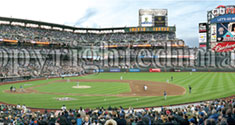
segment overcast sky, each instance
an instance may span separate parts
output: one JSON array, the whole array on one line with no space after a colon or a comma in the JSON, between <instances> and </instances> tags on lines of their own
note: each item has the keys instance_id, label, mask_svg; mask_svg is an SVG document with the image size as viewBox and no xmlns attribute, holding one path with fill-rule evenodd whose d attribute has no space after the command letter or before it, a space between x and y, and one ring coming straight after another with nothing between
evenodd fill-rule
<instances>
[{"instance_id":1,"label":"overcast sky","mask_svg":"<svg viewBox=\"0 0 235 125\"><path fill-rule=\"evenodd\" d=\"M192 47L194 46L198 46L198 22L205 22L206 20L207 11L211 10L215 8L219 5L235 5L235 0L49 0L2 0L0 3L1 7L0 16L6 17L10 17L27 19L45 21L47 22L63 24L80 27L115 27L134 26L138 26L138 9L168 9L168 21L170 26L176 25L176 31L177 37L186 41L186 44Z\"/></svg>"}]
</instances>

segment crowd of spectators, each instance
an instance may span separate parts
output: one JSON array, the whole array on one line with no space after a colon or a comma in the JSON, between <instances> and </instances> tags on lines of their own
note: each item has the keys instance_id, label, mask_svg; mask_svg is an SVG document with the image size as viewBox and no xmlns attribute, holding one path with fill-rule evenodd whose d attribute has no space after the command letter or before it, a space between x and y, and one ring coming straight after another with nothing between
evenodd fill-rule
<instances>
[{"instance_id":1,"label":"crowd of spectators","mask_svg":"<svg viewBox=\"0 0 235 125\"><path fill-rule=\"evenodd\" d=\"M99 68L111 67L124 68L135 68L134 62L136 63L137 58L136 57L141 58L152 58L153 56L144 55L139 52L138 45L150 44L150 45L164 48L164 46L170 46L173 44L184 45L184 41L176 39L175 32L170 32L140 33L79 33L41 28L29 27L22 26L16 25L0 24L0 39L18 40L18 43L34 43L31 41L37 41L55 43L63 43L63 45L80 45L79 52L87 49L92 50L97 49L95 50L101 51L100 47L102 43L99 41L105 41L107 44L106 45L118 44L119 47L123 47L119 50L132 49L129 51L118 52L119 55L114 58L119 57L124 59L127 55L131 55L131 58L136 58L136 59L128 64L120 62L116 62L114 63L111 61L102 67ZM0 77L2 78L6 77L31 76L59 76L63 74L76 74L82 71L81 66L73 66L69 65L69 61L63 61L62 59L63 65L60 64L55 66L55 63L52 58L48 59L44 65L39 64L33 59L37 57L30 56L25 58L30 59L30 60L27 66L22 65L18 65L21 57L16 57L20 59L16 62L9 60L4 66L0 65ZM15 54L7 51L12 51L26 49L28 53L33 53L37 50L45 49L49 50L51 49L43 46L24 46L21 45L17 46L1 46L8 54L5 58L14 58L9 56ZM105 59L108 54L104 52L97 56L98 60L102 58ZM92 55L85 55L88 53L84 53L80 58L87 58ZM71 61L75 57L69 57ZM19 52L15 55L20 55L21 53ZM61 55L60 53L56 53L57 55ZM134 47L130 48L130 45ZM103 58L102 55L106 55ZM88 63L93 61L87 61ZM43 53L40 52L39 55ZM97 63L99 65L100 61ZM44 63L43 61L39 63ZM22 62L24 63L24 59Z\"/></svg>"},{"instance_id":2,"label":"crowd of spectators","mask_svg":"<svg viewBox=\"0 0 235 125\"><path fill-rule=\"evenodd\" d=\"M17 77L30 76L38 77L43 76L53 76L57 77L66 74L77 74L81 73L82 69L79 65L75 66L71 66L69 61L61 60L60 64L57 65L53 60L47 60L44 62L38 62L34 60L31 59L30 61L25 64L22 63L24 62L19 62L16 64L12 63L14 62L9 61L9 63L3 66L1 66L0 71L0 77L3 78ZM44 64L39 64L41 63L46 63ZM22 65L19 64L24 64Z\"/></svg>"},{"instance_id":3,"label":"crowd of spectators","mask_svg":"<svg viewBox=\"0 0 235 125\"><path fill-rule=\"evenodd\" d=\"M47 51L45 55L40 52L38 55L33 50L27 49L28 52L22 54L22 59L19 53L7 54L5 59L1 60L0 71L0 78L12 77L29 76L60 76L64 74L78 74L84 71L84 66L94 66L101 69L116 68L124 69L135 68L142 68L158 66L165 66L166 62L170 63L169 66L174 63L180 66L184 64L190 65L194 65L194 61L185 59L181 62L176 59L166 60L167 55L172 55L172 57L177 57L180 55L188 55L193 57L195 55L194 50L190 49L184 52L182 51L171 51L169 50L156 52L158 51L143 49L130 49L119 49L116 51L111 50L102 52L94 50L93 57L91 60L92 54L88 52L87 54L84 50L84 53L78 51L77 56L74 54L76 56L69 55L69 53L63 54L64 53L48 54ZM17 56L13 58L9 56L15 55ZM26 54L29 54L26 58ZM158 61L157 63L154 61Z\"/></svg>"},{"instance_id":4,"label":"crowd of spectators","mask_svg":"<svg viewBox=\"0 0 235 125\"><path fill-rule=\"evenodd\" d=\"M176 107L166 107L156 108L152 108L134 109L130 107L129 109L124 109L120 106L119 108L114 107L102 108L104 107L93 109L84 109L81 107L78 109L67 109L65 105L62 106L60 111L52 111L50 112L46 110L44 112L36 111L32 112L28 107L27 109L25 105L21 106L22 105L13 106L4 104L0 105L0 123L4 124L27 125L27 124L34 125L52 125L56 124L65 125L190 125L235 125L235 99L216 99L218 100L209 101L196 105L190 104L186 106Z\"/></svg>"},{"instance_id":5,"label":"crowd of spectators","mask_svg":"<svg viewBox=\"0 0 235 125\"><path fill-rule=\"evenodd\" d=\"M137 45L150 44L154 46L164 46L167 44L175 43L169 40L176 40L174 32L164 33L104 33L77 33L66 31L55 30L42 28L28 27L16 25L2 24L0 26L0 39L18 40L18 43L34 43L31 41L37 41L55 43L64 43L64 45L78 45L83 47L82 49L86 48L91 49L91 46L101 46L100 41L106 41L108 45L113 44L117 44L121 46L126 47L130 45ZM27 66L17 65L20 60L16 62L10 60L6 65L0 67L0 77L4 77L31 76L43 76L47 75L48 76L66 74L71 74L81 72L81 67L79 66L72 67L65 61L64 65L54 65L54 62L49 59L43 66L38 64L32 57L25 57L30 59L30 60ZM26 49L29 52L35 52L35 47L31 46L8 46L3 48L8 52L8 59L9 55L13 54L11 51ZM116 64L121 68L130 67L128 68L132 68L135 66L127 66L124 64ZM46 47L37 47L36 49L39 50ZM119 55L123 57L127 54L125 53ZM131 55L135 55L135 52L130 52ZM24 63L24 59L22 62Z\"/></svg>"},{"instance_id":6,"label":"crowd of spectators","mask_svg":"<svg viewBox=\"0 0 235 125\"><path fill-rule=\"evenodd\" d=\"M84 42L87 43L93 43L97 41L110 41L118 43L124 42L137 41L135 42L142 41L148 41L171 40L175 40L176 38L175 34L174 32L164 33L104 33L100 34L94 33L77 33L66 31L54 30L50 29L46 29L30 27L19 26L15 25L11 25L1 24L0 27L0 39L4 39L17 40L20 42L26 42L37 41L55 43L61 43L70 44L75 42L75 44L79 44Z\"/></svg>"}]
</instances>

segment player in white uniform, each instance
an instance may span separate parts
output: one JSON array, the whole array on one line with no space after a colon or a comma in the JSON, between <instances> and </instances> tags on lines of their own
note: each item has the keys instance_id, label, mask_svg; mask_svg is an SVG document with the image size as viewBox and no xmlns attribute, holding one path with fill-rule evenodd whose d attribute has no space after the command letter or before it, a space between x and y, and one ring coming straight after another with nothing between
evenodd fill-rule
<instances>
[{"instance_id":1,"label":"player in white uniform","mask_svg":"<svg viewBox=\"0 0 235 125\"><path fill-rule=\"evenodd\" d=\"M148 86L144 85L144 90L147 91L147 87Z\"/></svg>"}]
</instances>

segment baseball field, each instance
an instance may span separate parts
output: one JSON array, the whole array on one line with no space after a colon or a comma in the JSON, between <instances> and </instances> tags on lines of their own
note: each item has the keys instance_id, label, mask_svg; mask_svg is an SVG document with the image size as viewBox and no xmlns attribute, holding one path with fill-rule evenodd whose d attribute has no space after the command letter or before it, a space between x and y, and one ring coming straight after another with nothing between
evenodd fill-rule
<instances>
[{"instance_id":1,"label":"baseball field","mask_svg":"<svg viewBox=\"0 0 235 125\"><path fill-rule=\"evenodd\" d=\"M76 77L70 77L62 79L61 78L57 78L25 82L21 82L14 84L0 85L0 102L12 104L24 104L29 107L40 108L58 109L65 104L67 108L77 108L81 107L85 108L108 107L108 106L117 107L122 106L126 108L131 106L136 108L157 106L179 104L219 98L235 95L235 73L193 72L179 72L175 73L102 73ZM16 87L16 92L10 92L10 86ZM165 101L162 92L167 91L167 98ZM192 91L190 95L188 88L189 84L192 87ZM145 91L142 87L147 84L148 89ZM19 89L21 85L23 89ZM173 80L170 78L173 77Z\"/></svg>"}]
</instances>

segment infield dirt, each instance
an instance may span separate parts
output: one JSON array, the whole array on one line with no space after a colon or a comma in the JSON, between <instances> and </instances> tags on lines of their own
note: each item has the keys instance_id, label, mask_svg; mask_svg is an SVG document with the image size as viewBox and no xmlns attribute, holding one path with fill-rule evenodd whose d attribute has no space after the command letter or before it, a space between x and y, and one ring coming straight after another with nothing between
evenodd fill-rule
<instances>
[{"instance_id":1,"label":"infield dirt","mask_svg":"<svg viewBox=\"0 0 235 125\"><path fill-rule=\"evenodd\" d=\"M184 88L180 86L168 83L160 82L147 81L139 80L115 80L97 79L80 79L78 80L69 80L72 82L109 82L111 85L113 81L114 82L125 83L129 83L129 85L131 90L130 92L122 93L114 95L106 94L89 94L71 93L53 92L41 92L34 89L35 88L42 86L48 85L49 84L53 84L57 82L68 82L65 80L57 80L42 84L27 88L22 91L23 90L17 89L17 91L15 92L10 92L10 90L6 90L3 92L10 93L18 94L29 93L37 93L44 94L63 95L69 95L88 96L163 96L164 91L168 92L167 93L167 95L173 96L174 95L181 95L185 94L186 91L185 88ZM145 92L144 88L144 86L145 84L148 88Z\"/></svg>"}]
</instances>

